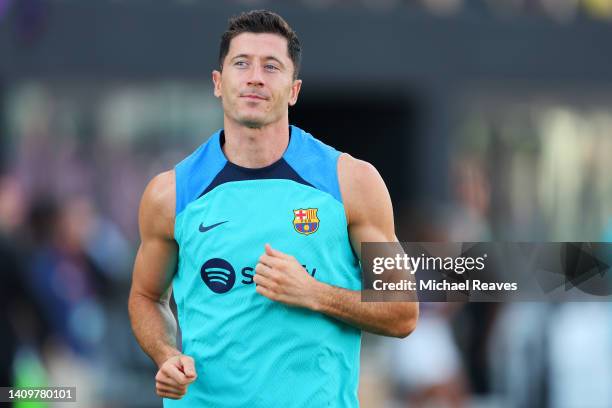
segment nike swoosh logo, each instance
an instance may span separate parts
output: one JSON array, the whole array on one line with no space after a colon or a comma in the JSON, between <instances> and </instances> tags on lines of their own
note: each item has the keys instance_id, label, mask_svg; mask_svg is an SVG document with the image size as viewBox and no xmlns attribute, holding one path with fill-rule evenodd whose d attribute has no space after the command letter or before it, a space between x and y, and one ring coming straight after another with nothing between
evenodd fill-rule
<instances>
[{"instance_id":1,"label":"nike swoosh logo","mask_svg":"<svg viewBox=\"0 0 612 408\"><path fill-rule=\"evenodd\" d=\"M200 232L206 232L218 226L227 222L229 221L224 221L222 222L221 222L207 226L203 226L205 225L202 223L200 224L199 229Z\"/></svg>"}]
</instances>

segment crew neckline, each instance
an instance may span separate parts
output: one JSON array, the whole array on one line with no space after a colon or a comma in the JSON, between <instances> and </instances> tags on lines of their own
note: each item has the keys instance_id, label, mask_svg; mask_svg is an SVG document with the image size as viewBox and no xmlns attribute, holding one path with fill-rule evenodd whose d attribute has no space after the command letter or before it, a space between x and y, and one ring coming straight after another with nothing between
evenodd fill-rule
<instances>
[{"instance_id":1,"label":"crew neckline","mask_svg":"<svg viewBox=\"0 0 612 408\"><path fill-rule=\"evenodd\" d=\"M222 150L222 144L225 140L224 129L220 130L216 141L216 145L220 154L224 158L227 165L245 173L264 173L274 169L284 162L287 155L293 147L296 142L298 129L294 125L289 125L289 142L282 156L277 160L269 165L263 167L253 168L244 167L230 161Z\"/></svg>"}]
</instances>

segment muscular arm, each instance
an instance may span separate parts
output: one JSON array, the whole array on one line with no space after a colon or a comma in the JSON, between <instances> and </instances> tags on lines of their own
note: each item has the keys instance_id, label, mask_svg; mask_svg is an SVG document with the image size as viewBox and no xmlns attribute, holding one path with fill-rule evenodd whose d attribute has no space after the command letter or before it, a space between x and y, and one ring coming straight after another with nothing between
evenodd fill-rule
<instances>
[{"instance_id":1,"label":"muscular arm","mask_svg":"<svg viewBox=\"0 0 612 408\"><path fill-rule=\"evenodd\" d=\"M171 281L175 270L177 258L177 247L174 237L175 185L174 171L168 171L157 176L149 183L143 195L139 211L139 224L141 243L137 253L133 273L133 277L128 306L131 323L136 339L142 348L153 360L159 368L156 378L156 388L159 396L177 399L182 397L186 391L187 385L195 379L195 371L192 358L181 354L176 345L177 324L169 306L171 291Z\"/></svg>"},{"instance_id":2,"label":"muscular arm","mask_svg":"<svg viewBox=\"0 0 612 408\"><path fill-rule=\"evenodd\" d=\"M366 162L355 159L347 155L342 155L339 160L339 175L341 190L346 209L351 243L356 253L361 257L361 242L398 242L395 235L392 206L389 194L384 182L375 168ZM327 285L323 285L317 293L316 310L346 322L367 331L388 336L405 337L415 329L418 318L418 302L362 302L360 292Z\"/></svg>"},{"instance_id":3,"label":"muscular arm","mask_svg":"<svg viewBox=\"0 0 612 408\"><path fill-rule=\"evenodd\" d=\"M418 317L418 302L361 302L361 292L336 287L319 281L310 276L293 256L280 252L266 245L265 251L256 267L255 281L257 285L257 292L273 300L287 304L307 308L325 314L367 331L388 336L405 337L414 330ZM384 182L374 167L365 162L357 160L347 155L342 155L339 160L339 179L349 227L349 234L353 248L360 257L361 242L398 242L395 234L391 201Z\"/></svg>"},{"instance_id":4,"label":"muscular arm","mask_svg":"<svg viewBox=\"0 0 612 408\"><path fill-rule=\"evenodd\" d=\"M141 243L137 253L133 271L133 277L128 306L133 331L141 347L159 366L170 357L181 353L176 348L176 322L169 306L171 291L170 285L176 261L177 249L173 236L174 208L174 175L169 172L160 174L149 183L142 197L139 213L139 224Z\"/></svg>"}]
</instances>

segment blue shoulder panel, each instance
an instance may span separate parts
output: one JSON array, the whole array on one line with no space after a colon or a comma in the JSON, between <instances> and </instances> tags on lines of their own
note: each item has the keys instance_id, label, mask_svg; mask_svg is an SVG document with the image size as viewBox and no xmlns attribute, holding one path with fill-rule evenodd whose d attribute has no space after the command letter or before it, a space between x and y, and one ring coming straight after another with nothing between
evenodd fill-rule
<instances>
[{"instance_id":1,"label":"blue shoulder panel","mask_svg":"<svg viewBox=\"0 0 612 408\"><path fill-rule=\"evenodd\" d=\"M192 201L198 198L200 194L213 180L225 165L227 161L220 147L220 137L221 129L215 133L204 143L190 155L175 166L176 190L176 216Z\"/></svg>"},{"instance_id":2,"label":"blue shoulder panel","mask_svg":"<svg viewBox=\"0 0 612 408\"><path fill-rule=\"evenodd\" d=\"M220 140L222 129L216 132L194 152L175 166L176 188L176 215L180 214L187 205L220 184L233 181L274 178L289 179L315 188L328 193L341 203L342 202L337 173L337 163L340 152L316 139L312 135L295 126L291 126L291 139L283 158L274 164L263 169L245 169L228 162L221 149Z\"/></svg>"},{"instance_id":3,"label":"blue shoulder panel","mask_svg":"<svg viewBox=\"0 0 612 408\"><path fill-rule=\"evenodd\" d=\"M315 138L310 134L297 127L292 125L292 140L285 153L284 157L288 164L305 180L316 188L328 193L341 203L342 201L337 172L337 165L338 159L341 153L332 147L327 145Z\"/></svg>"}]
</instances>

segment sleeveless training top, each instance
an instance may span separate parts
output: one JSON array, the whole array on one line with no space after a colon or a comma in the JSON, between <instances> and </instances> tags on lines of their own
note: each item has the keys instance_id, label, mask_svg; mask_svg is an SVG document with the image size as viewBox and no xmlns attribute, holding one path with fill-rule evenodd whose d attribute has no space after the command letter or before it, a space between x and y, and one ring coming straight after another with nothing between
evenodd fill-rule
<instances>
[{"instance_id":1,"label":"sleeveless training top","mask_svg":"<svg viewBox=\"0 0 612 408\"><path fill-rule=\"evenodd\" d=\"M326 315L272 301L257 293L253 282L254 268L268 242L272 247L296 257L309 273L321 282L353 290L361 290L359 262L350 245L344 208L338 183L337 163L340 153L295 126L291 126L289 144L282 158L267 167L255 169L243 168L228 161L222 152L223 130L216 132L209 140L176 166L176 203L175 238L179 247L178 269L172 282L182 334L182 352L195 358L198 377L181 400L164 400L165 407L357 407L361 331Z\"/></svg>"}]
</instances>

